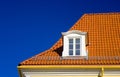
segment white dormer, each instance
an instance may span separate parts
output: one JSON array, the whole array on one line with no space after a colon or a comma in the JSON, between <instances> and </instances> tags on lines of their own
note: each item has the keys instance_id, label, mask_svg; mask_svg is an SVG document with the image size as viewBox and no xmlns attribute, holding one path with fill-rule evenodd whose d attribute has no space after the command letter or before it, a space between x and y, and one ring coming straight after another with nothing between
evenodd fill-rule
<instances>
[{"instance_id":1,"label":"white dormer","mask_svg":"<svg viewBox=\"0 0 120 77\"><path fill-rule=\"evenodd\" d=\"M63 32L62 31L63 39L63 48L62 57L73 56L87 56L87 52L86 48L87 40L86 42L87 36L87 32L83 32L76 30L71 30L73 31Z\"/></svg>"}]
</instances>

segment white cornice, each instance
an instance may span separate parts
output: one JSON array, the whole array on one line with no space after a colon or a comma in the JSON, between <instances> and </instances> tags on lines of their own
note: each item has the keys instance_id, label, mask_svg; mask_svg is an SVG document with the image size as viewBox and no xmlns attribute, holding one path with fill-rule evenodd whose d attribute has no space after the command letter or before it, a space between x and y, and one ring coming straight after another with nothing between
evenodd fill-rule
<instances>
[{"instance_id":1,"label":"white cornice","mask_svg":"<svg viewBox=\"0 0 120 77\"><path fill-rule=\"evenodd\" d=\"M74 34L85 35L88 33L86 32L82 32L78 30L70 30L72 31L62 32L62 34L63 36L71 34Z\"/></svg>"}]
</instances>

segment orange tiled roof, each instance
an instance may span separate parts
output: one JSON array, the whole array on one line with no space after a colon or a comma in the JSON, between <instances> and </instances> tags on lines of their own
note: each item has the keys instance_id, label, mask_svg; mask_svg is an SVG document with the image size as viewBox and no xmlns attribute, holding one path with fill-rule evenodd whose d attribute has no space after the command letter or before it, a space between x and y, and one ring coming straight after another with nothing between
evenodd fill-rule
<instances>
[{"instance_id":1,"label":"orange tiled roof","mask_svg":"<svg viewBox=\"0 0 120 77\"><path fill-rule=\"evenodd\" d=\"M120 13L97 13L95 14L84 14L73 26L70 30L79 30L84 32L88 32L88 36L89 44L87 47L88 51L88 60L82 59L62 59L61 56L63 49L63 41L61 37L50 49L43 52L35 56L20 63L20 65L109 65L113 64L116 65L120 64Z\"/></svg>"}]
</instances>

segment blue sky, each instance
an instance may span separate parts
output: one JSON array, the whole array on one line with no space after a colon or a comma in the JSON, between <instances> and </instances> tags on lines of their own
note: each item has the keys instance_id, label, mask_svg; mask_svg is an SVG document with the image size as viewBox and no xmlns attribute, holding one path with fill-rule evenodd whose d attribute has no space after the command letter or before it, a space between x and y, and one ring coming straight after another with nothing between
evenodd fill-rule
<instances>
[{"instance_id":1,"label":"blue sky","mask_svg":"<svg viewBox=\"0 0 120 77\"><path fill-rule=\"evenodd\" d=\"M120 12L120 0L37 0L11 0L1 0L0 3L0 61L1 71L0 69L1 75L3 77L18 77L17 65L22 61L31 57L45 50L50 48L61 36L61 32L67 31L84 13L95 13L116 12Z\"/></svg>"}]
</instances>

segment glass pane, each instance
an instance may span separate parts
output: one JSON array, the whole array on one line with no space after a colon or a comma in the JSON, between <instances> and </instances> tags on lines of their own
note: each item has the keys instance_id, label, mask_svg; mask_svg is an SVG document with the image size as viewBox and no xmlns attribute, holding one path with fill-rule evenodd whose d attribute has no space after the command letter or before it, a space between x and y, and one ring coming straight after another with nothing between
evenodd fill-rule
<instances>
[{"instance_id":1,"label":"glass pane","mask_svg":"<svg viewBox=\"0 0 120 77\"><path fill-rule=\"evenodd\" d=\"M69 50L69 55L73 55L73 50Z\"/></svg>"},{"instance_id":2,"label":"glass pane","mask_svg":"<svg viewBox=\"0 0 120 77\"><path fill-rule=\"evenodd\" d=\"M76 50L76 55L80 55L80 50Z\"/></svg>"},{"instance_id":3,"label":"glass pane","mask_svg":"<svg viewBox=\"0 0 120 77\"><path fill-rule=\"evenodd\" d=\"M80 49L80 44L76 44L76 49Z\"/></svg>"},{"instance_id":4,"label":"glass pane","mask_svg":"<svg viewBox=\"0 0 120 77\"><path fill-rule=\"evenodd\" d=\"M73 43L73 39L69 39L69 43Z\"/></svg>"},{"instance_id":5,"label":"glass pane","mask_svg":"<svg viewBox=\"0 0 120 77\"><path fill-rule=\"evenodd\" d=\"M76 38L76 43L80 43L80 38Z\"/></svg>"},{"instance_id":6,"label":"glass pane","mask_svg":"<svg viewBox=\"0 0 120 77\"><path fill-rule=\"evenodd\" d=\"M69 44L69 49L73 49L73 44Z\"/></svg>"}]
</instances>

